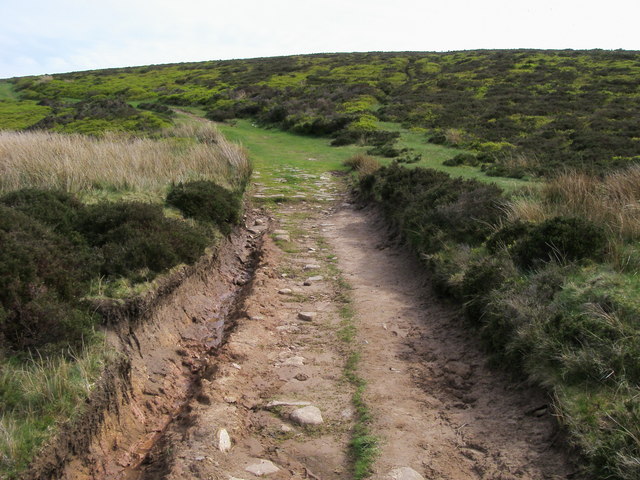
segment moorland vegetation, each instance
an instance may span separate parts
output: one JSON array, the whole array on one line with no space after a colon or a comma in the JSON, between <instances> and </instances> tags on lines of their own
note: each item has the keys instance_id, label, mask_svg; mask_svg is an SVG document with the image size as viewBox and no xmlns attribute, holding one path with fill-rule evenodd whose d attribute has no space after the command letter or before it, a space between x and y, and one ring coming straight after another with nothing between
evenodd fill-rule
<instances>
[{"instance_id":1,"label":"moorland vegetation","mask_svg":"<svg viewBox=\"0 0 640 480\"><path fill-rule=\"evenodd\" d=\"M374 53L328 54L150 66L9 79L10 85L20 100L6 98L0 102L1 128L45 128L63 132L98 133L104 131L152 130L171 122L171 106L202 108L210 119L218 121L245 118L301 134L331 136L335 145L363 142L371 146L371 154L396 157L404 152L396 143L400 133L384 128L383 122L400 123L423 134L426 141L462 147L469 153L455 161L472 165L498 176L552 175L558 168L570 167L596 173L637 163L640 159L640 139L637 132L639 53L624 51L554 51L516 50L437 53Z\"/></svg>"},{"instance_id":2,"label":"moorland vegetation","mask_svg":"<svg viewBox=\"0 0 640 480\"><path fill-rule=\"evenodd\" d=\"M219 122L236 123L246 132L254 125L295 134L301 143L313 135L328 139L333 146L360 145L369 153L348 159L347 167L358 171L358 192L362 199L376 204L394 228L433 272L436 290L463 306L469 328L477 328L495 365L509 366L514 375L547 388L569 441L584 455L583 467L598 479L640 479L639 329L640 213L640 137L636 126L640 107L640 53L625 51L548 51L514 50L435 53L373 53L331 54L148 66L10 79L0 82L0 129L34 131L28 135L5 132L0 135L0 242L0 279L0 321L4 367L0 376L0 399L4 405L0 422L0 461L7 472L24 464L55 419L50 413L58 408L71 414L105 357L76 353L96 351L95 319L83 307L83 299L98 295L127 296L171 266L196 259L216 231L224 233L238 217L239 199L250 171L241 152L207 129L164 132L186 111ZM539 179L518 190L502 178ZM40 158L42 152L55 152L64 143L73 144L73 151ZM442 149L436 162L421 145ZM468 179L421 167L428 164ZM19 156L29 143L37 144L35 151ZM114 155L120 141L127 155ZM47 354L65 348L62 358ZM25 422L35 410L41 416Z\"/></svg>"},{"instance_id":3,"label":"moorland vegetation","mask_svg":"<svg viewBox=\"0 0 640 480\"><path fill-rule=\"evenodd\" d=\"M24 468L37 448L55 432L57 426L79 416L81 405L112 355L98 333L100 320L94 302L107 298L119 300L130 298L154 288L154 279L181 265L192 264L219 241L240 218L242 193L252 170L243 149L226 141L213 127L181 127L159 132L156 139L110 134L99 139L76 134L0 131L0 475L10 478ZM193 209L206 207L206 216Z\"/></svg>"}]
</instances>

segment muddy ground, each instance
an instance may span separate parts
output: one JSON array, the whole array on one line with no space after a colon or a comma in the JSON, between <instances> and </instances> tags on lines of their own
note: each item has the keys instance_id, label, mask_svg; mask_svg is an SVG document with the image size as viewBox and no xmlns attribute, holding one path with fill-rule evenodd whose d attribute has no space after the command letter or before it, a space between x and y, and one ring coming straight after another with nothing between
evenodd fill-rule
<instances>
[{"instance_id":1,"label":"muddy ground","mask_svg":"<svg viewBox=\"0 0 640 480\"><path fill-rule=\"evenodd\" d=\"M172 392L174 409L163 408L163 420L133 444L140 448L113 462L119 435L126 439L129 434L111 425L108 450L105 438L99 444L106 467L88 473L86 460L72 462L83 467L76 472L67 469L64 478L137 479L200 479L249 480L263 476L273 479L352 479L353 467L349 444L357 417L353 402L354 385L345 378L345 363L352 352L360 352L358 374L367 382L365 400L372 415L371 431L378 439L379 451L371 470L374 479L553 479L576 478L571 455L561 448L555 421L542 392L511 382L503 373L489 368L474 334L466 326L458 310L441 302L431 291L428 277L419 269L415 257L388 241L386 231L371 211L359 209L335 192L329 198L281 204L272 214L273 227L262 237L261 256L244 292L234 307L233 326L221 348L201 348L193 332L187 339L183 333L163 341L161 351L171 352L168 365L179 372L190 368L188 381L177 375L149 383L138 379L138 400L130 405L151 405L150 410L130 415L144 419L164 394L179 389L181 381L190 385L184 397ZM357 333L353 339L344 339L344 294L351 298ZM195 295L200 305L207 305L206 297L218 294L204 282L197 292L184 291L172 300L178 303ZM250 218L247 227L256 237L266 230L267 220ZM210 312L193 323L201 328L218 317ZM323 191L336 189L335 181L324 177ZM154 349L153 335L140 348ZM193 357L205 357L204 368Z\"/></svg>"}]
</instances>

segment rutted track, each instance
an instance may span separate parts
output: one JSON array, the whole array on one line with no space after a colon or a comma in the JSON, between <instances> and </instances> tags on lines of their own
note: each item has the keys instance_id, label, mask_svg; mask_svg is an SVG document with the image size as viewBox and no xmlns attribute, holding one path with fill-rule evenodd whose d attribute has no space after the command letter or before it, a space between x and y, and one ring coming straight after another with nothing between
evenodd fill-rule
<instances>
[{"instance_id":1,"label":"rutted track","mask_svg":"<svg viewBox=\"0 0 640 480\"><path fill-rule=\"evenodd\" d=\"M253 225L255 218L263 218L262 225L251 229L239 228L223 243L215 254L204 256L198 264L169 275L151 295L133 302L98 306L106 319L108 340L119 351L119 359L104 374L80 419L50 444L22 477L30 480L59 479L141 479L141 468L156 445L161 443L165 429L180 417L189 399L198 392L200 382L215 366L215 351L235 324L243 298L251 288L253 273L261 252L263 234L267 231L266 217L255 209L247 221Z\"/></svg>"},{"instance_id":2,"label":"rutted track","mask_svg":"<svg viewBox=\"0 0 640 480\"><path fill-rule=\"evenodd\" d=\"M373 215L322 195L317 200L281 204L275 214L279 219L279 242L259 236L267 222L250 218L242 235L237 235L216 260L198 267L175 288L149 305L149 312L136 320L111 315L129 367L115 376L116 385L87 445L65 454L73 460L34 478L121 480L251 479L255 466L271 466L270 479L348 480L354 477L348 444L357 418L352 404L353 386L343 377L347 356L356 349L361 353L359 373L368 383L365 399L373 416L372 431L380 439L380 453L373 467L375 479L527 480L577 478L568 454L554 446L555 422L547 409L537 409L547 401L541 392L513 385L499 373L488 369L478 344L459 319L459 311L439 302L430 291L428 279L407 252L384 243L385 231ZM353 307L359 330L354 343L345 344L339 333L342 326L339 298L345 293L335 265L352 286ZM309 402L320 409L324 421L318 425L300 425L294 414L299 402ZM231 434L231 450L222 443L221 431ZM321 180L323 190L337 188L328 177ZM223 331L229 332L224 343L218 347Z\"/></svg>"}]
</instances>

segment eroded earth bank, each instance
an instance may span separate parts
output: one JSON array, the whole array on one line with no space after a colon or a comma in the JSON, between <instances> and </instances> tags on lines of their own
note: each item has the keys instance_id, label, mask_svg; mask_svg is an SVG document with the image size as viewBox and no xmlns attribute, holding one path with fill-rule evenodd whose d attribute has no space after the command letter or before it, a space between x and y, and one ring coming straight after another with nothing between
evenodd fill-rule
<instances>
[{"instance_id":1,"label":"eroded earth bank","mask_svg":"<svg viewBox=\"0 0 640 480\"><path fill-rule=\"evenodd\" d=\"M510 382L502 373L489 369L479 345L455 308L442 304L430 291L429 282L412 256L386 240L387 234L372 213L358 208L337 195L278 205L270 221L260 217L247 219L248 235L237 269L226 273L227 283L241 288L220 290L215 281L201 280L196 289L187 285L169 300L163 317L170 327L152 322L138 329L128 354L147 359L131 372L133 388L120 399L118 411L109 415L92 445L90 458L80 456L64 470L62 478L131 479L252 479L263 476L273 479L354 479L352 440L354 426L363 420L353 401L355 386L346 373L359 353L357 375L366 381L364 401L371 416L369 430L378 440L378 452L371 467L374 479L547 479L576 478L571 456L560 448L555 424L542 393ZM221 317L228 319L226 341L219 348L207 342ZM218 305L219 295L233 297L233 307ZM323 190L337 189L335 180L325 176ZM173 318L177 318L190 328L177 332ZM250 269L249 250L260 252ZM167 327L171 335L158 334Z\"/></svg>"}]
</instances>

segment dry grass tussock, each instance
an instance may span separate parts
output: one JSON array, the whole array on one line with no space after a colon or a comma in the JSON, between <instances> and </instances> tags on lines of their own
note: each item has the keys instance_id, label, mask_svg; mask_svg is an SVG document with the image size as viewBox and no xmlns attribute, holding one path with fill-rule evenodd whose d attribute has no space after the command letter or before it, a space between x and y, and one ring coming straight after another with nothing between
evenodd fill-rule
<instances>
[{"instance_id":1,"label":"dry grass tussock","mask_svg":"<svg viewBox=\"0 0 640 480\"><path fill-rule=\"evenodd\" d=\"M586 218L603 227L608 231L611 239L615 241L637 241L640 237L640 166L635 166L613 173L601 178L574 171L565 173L549 181L539 192L537 196L526 196L515 199L510 206L510 217L535 222L558 215Z\"/></svg>"},{"instance_id":2,"label":"dry grass tussock","mask_svg":"<svg viewBox=\"0 0 640 480\"><path fill-rule=\"evenodd\" d=\"M251 173L251 167L244 149L227 141L213 126L202 126L193 127L180 126L166 131L160 140L114 135L106 135L100 139L79 135L64 135L46 132L20 132L0 131L0 192L24 188L56 188L75 193L100 188L120 190L153 191L163 190L168 183L207 179L231 188L238 188L247 181Z\"/></svg>"},{"instance_id":3,"label":"dry grass tussock","mask_svg":"<svg viewBox=\"0 0 640 480\"><path fill-rule=\"evenodd\" d=\"M357 154L344 161L344 165L352 170L357 172L360 177L373 173L381 167L380 162L374 158L370 156L362 154Z\"/></svg>"}]
</instances>

